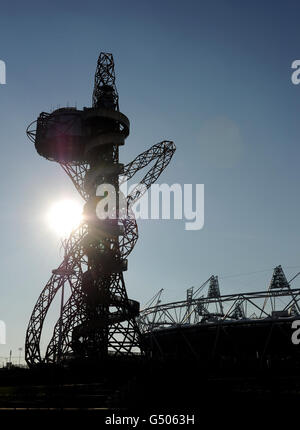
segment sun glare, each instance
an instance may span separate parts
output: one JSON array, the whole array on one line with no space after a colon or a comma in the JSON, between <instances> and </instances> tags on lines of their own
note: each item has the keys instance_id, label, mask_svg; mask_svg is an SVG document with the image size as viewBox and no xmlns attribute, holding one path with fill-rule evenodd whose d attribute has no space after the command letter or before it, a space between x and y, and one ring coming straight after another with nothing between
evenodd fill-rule
<instances>
[{"instance_id":1,"label":"sun glare","mask_svg":"<svg viewBox=\"0 0 300 430\"><path fill-rule=\"evenodd\" d=\"M82 219L82 207L78 202L70 200L63 200L55 203L51 206L48 212L47 217L47 222L49 226L55 233L61 237L66 237L70 234L72 230L79 226Z\"/></svg>"}]
</instances>

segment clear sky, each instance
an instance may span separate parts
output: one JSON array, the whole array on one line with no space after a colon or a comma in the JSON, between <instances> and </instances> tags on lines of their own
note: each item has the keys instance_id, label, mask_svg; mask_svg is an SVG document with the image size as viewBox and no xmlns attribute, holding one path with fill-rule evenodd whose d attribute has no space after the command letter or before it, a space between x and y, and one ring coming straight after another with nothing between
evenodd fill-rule
<instances>
[{"instance_id":1,"label":"clear sky","mask_svg":"<svg viewBox=\"0 0 300 430\"><path fill-rule=\"evenodd\" d=\"M220 275L220 286L223 293L265 289L275 266L281 263L289 279L299 268L299 223L300 201L299 193L300 87L291 83L291 62L300 58L300 41L299 37L300 5L298 1L232 1L228 0L140 1L20 1L1 1L0 18L0 58L7 64L7 85L0 85L1 199L1 277L0 318L7 324L7 345L0 345L0 356L7 356L11 348L15 356L19 347L24 347L25 332L32 309L52 270L60 261L58 239L48 228L44 221L49 205L61 198L80 199L68 178L59 166L38 156L25 134L26 127L42 111L76 103L78 108L90 105L96 61L100 50L114 54L121 111L131 119L131 134L121 152L121 160L126 163L153 144L164 139L174 140L177 150L172 162L158 181L169 183L200 183L205 185L205 225L201 231L184 231L184 221L143 221L139 223L140 239L129 259L129 269L125 276L129 296L144 304L161 288L165 289L163 301L184 299L188 286L198 286L212 274ZM252 272L245 276L228 276ZM293 285L300 286L300 280Z\"/></svg>"}]
</instances>

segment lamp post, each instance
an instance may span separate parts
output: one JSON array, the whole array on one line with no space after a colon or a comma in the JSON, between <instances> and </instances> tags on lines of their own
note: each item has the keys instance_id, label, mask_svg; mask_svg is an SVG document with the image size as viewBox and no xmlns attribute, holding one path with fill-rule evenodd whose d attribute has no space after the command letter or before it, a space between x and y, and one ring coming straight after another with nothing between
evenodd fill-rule
<instances>
[{"instance_id":1,"label":"lamp post","mask_svg":"<svg viewBox=\"0 0 300 430\"><path fill-rule=\"evenodd\" d=\"M19 364L18 362L20 368L21 355L22 349L22 347L20 347L18 348L19 352Z\"/></svg>"}]
</instances>

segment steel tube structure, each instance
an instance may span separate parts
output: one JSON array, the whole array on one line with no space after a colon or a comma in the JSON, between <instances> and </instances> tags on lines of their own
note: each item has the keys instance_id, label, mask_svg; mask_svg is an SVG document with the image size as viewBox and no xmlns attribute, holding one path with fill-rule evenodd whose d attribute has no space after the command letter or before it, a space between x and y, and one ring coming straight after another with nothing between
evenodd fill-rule
<instances>
[{"instance_id":1,"label":"steel tube structure","mask_svg":"<svg viewBox=\"0 0 300 430\"><path fill-rule=\"evenodd\" d=\"M186 300L164 304L145 309L140 312L139 320L139 326L142 333L150 332L155 329L161 329L174 326L200 324L217 323L249 319L257 320L274 317L274 310L271 305L264 308L264 299L270 300L276 298L286 299L286 303L283 306L280 311L286 311L286 317L289 316L288 312L295 309L295 305L300 303L300 289L285 289L271 293L266 291L243 293L225 295L215 298L200 297L189 301ZM211 305L219 305L220 301L225 309L225 313L218 313L211 309ZM236 313L237 307L242 311L238 316ZM262 317L258 317L255 312L262 313Z\"/></svg>"},{"instance_id":2,"label":"steel tube structure","mask_svg":"<svg viewBox=\"0 0 300 430\"><path fill-rule=\"evenodd\" d=\"M73 108L62 108L50 114L42 113L36 122L30 124L27 130L28 137L33 141L39 154L52 161L58 162L70 178L81 196L85 201L83 224L71 234L65 245L65 257L58 269L54 271L39 297L31 315L26 335L25 357L29 366L45 363L57 363L71 357L80 360L102 360L111 355L132 355L139 351L143 353L139 329L136 319L139 314L139 303L127 297L123 273L127 268L127 259L138 238L138 227L131 208L158 177L169 163L175 151L175 144L170 141L162 141L141 154L126 166L119 162L119 146L124 144L129 132L129 120L119 110L119 99L115 83L114 62L111 54L101 53L98 59L93 96L93 107L79 111ZM69 286L69 297L64 304L43 358L40 346L44 322L49 309L56 295L65 286ZM108 195L98 195L96 190L103 185L112 187L117 197L114 218L106 219L99 218L97 211L98 204ZM136 188L126 198L125 206L119 206L120 188L122 181L132 178L136 172L147 166L154 161L153 165Z\"/></svg>"}]
</instances>

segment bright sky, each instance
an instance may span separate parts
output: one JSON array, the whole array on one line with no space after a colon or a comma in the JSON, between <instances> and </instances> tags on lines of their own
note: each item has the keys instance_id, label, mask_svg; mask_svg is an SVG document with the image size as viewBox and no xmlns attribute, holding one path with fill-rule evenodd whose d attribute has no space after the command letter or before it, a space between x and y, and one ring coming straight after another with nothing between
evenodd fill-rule
<instances>
[{"instance_id":1,"label":"bright sky","mask_svg":"<svg viewBox=\"0 0 300 430\"><path fill-rule=\"evenodd\" d=\"M131 134L121 152L121 160L126 163L153 144L164 139L175 140L177 151L172 161L159 182L205 184L205 225L201 231L184 231L184 221L141 221L139 225L140 239L129 259L129 269L125 276L129 296L144 304L161 288L165 289L163 301L184 299L186 289L193 285L198 286L212 274L220 275L220 286L223 293L264 289L271 278L272 268L281 263L289 279L299 268L299 223L300 201L299 193L300 87L291 83L291 63L300 57L299 32L300 2L187 0L183 2L151 0L102 2L98 0L45 2L27 0L2 2L0 14L0 58L7 64L7 85L0 85L1 193L1 281L0 318L7 324L7 345L0 345L0 356L8 356L10 348L16 356L20 347L24 348L25 331L33 307L52 270L60 264L59 239L44 221L50 206L61 199L81 200L68 178L60 167L39 157L25 134L26 127L42 111L48 111L58 106L77 104L78 108L90 105L96 61L100 51L112 52L115 59L120 108L131 120ZM259 272L243 276L227 276L252 272Z\"/></svg>"}]
</instances>

